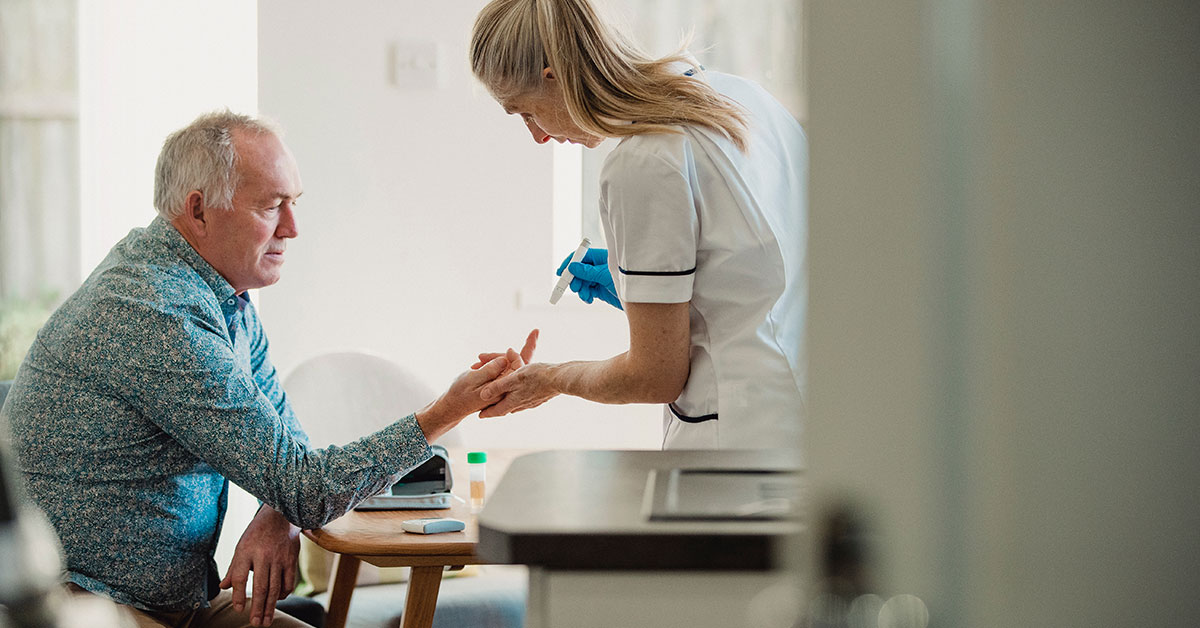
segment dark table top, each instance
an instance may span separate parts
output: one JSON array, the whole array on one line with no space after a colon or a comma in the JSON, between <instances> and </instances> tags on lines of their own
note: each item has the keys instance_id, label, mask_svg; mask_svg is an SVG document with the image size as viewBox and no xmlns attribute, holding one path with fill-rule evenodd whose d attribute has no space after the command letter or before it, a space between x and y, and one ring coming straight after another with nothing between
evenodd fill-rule
<instances>
[{"instance_id":1,"label":"dark table top","mask_svg":"<svg viewBox=\"0 0 1200 628\"><path fill-rule=\"evenodd\" d=\"M479 556L489 562L523 564L560 569L597 570L684 570L757 571L777 568L777 546L803 530L800 520L766 520L658 521L649 519L648 479L654 471L660 478L671 469L748 469L795 471L794 454L784 451L548 451L523 456L514 460L479 516Z\"/></svg>"}]
</instances>

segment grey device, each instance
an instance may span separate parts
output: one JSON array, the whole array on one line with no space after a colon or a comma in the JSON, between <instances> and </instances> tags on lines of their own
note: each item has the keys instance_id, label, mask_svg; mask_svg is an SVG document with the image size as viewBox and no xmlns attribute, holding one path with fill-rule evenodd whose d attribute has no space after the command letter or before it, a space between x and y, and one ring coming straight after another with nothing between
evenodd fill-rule
<instances>
[{"instance_id":1,"label":"grey device","mask_svg":"<svg viewBox=\"0 0 1200 628\"><path fill-rule=\"evenodd\" d=\"M356 510L398 510L443 509L450 507L452 497L450 491L453 485L447 449L439 445L431 445L433 456L406 474L390 487L378 495L365 500L355 507Z\"/></svg>"},{"instance_id":2,"label":"grey device","mask_svg":"<svg viewBox=\"0 0 1200 628\"><path fill-rule=\"evenodd\" d=\"M412 533L423 534L431 534L447 532L455 532L465 529L465 523L461 520L450 518L423 518L403 521L401 525L402 530Z\"/></svg>"}]
</instances>

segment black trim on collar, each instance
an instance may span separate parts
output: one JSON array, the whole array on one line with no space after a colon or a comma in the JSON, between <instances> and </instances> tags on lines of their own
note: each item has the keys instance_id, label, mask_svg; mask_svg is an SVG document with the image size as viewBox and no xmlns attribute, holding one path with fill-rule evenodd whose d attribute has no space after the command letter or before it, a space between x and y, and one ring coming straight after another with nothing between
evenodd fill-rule
<instances>
[{"instance_id":1,"label":"black trim on collar","mask_svg":"<svg viewBox=\"0 0 1200 628\"><path fill-rule=\"evenodd\" d=\"M692 417L684 415L676 409L673 403L668 403L667 406L670 411L680 420L687 423L700 423L718 419L718 414L714 413L697 417Z\"/></svg>"},{"instance_id":2,"label":"black trim on collar","mask_svg":"<svg viewBox=\"0 0 1200 628\"><path fill-rule=\"evenodd\" d=\"M680 276L693 274L697 271L695 266L690 269L681 271L640 271L628 270L618 266L619 272L624 275L637 276Z\"/></svg>"}]
</instances>

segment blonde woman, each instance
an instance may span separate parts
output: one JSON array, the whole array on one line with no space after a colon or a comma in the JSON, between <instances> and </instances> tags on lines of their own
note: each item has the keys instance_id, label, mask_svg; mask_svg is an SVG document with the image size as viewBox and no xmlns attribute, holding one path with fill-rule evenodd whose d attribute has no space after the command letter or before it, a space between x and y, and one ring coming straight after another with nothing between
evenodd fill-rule
<instances>
[{"instance_id":1,"label":"blonde woman","mask_svg":"<svg viewBox=\"0 0 1200 628\"><path fill-rule=\"evenodd\" d=\"M596 297L624 310L629 323L630 349L608 360L529 364L491 383L481 393L497 402L480 416L497 416L536 406L561 393L604 403L664 403L664 448L756 448L797 446L802 418L802 334L805 305L805 213L806 141L798 122L760 86L738 77L703 70L684 52L657 59L646 56L601 20L587 0L494 0L482 10L474 26L470 55L473 72L509 114L519 115L536 142L574 142L592 149L607 137L621 139L602 168L600 211L609 250L596 250L568 268L577 278L571 287L589 304ZM481 363L500 354L481 354Z\"/></svg>"}]
</instances>

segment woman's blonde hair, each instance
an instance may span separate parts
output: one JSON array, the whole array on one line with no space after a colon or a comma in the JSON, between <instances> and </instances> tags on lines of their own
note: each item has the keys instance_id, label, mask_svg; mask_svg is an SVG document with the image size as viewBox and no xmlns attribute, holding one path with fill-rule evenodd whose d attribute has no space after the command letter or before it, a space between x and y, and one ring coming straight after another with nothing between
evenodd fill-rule
<instances>
[{"instance_id":1,"label":"woman's blonde hair","mask_svg":"<svg viewBox=\"0 0 1200 628\"><path fill-rule=\"evenodd\" d=\"M746 149L747 121L742 109L701 80L679 73L670 66L676 63L694 63L681 47L676 53L654 60L601 20L588 0L494 0L480 12L471 35L470 62L475 75L499 101L532 93L542 88L543 70L549 66L561 86L568 113L579 128L595 136L618 137L649 133L678 132L677 125L694 125L713 130L729 138L741 151Z\"/></svg>"}]
</instances>

